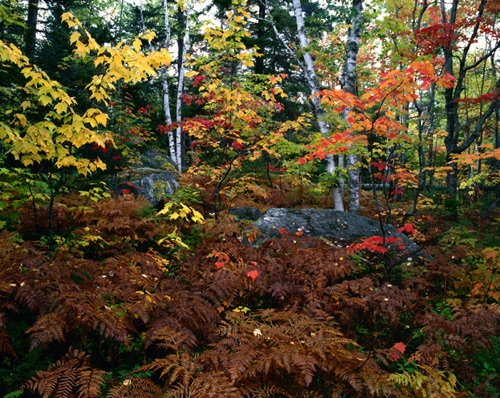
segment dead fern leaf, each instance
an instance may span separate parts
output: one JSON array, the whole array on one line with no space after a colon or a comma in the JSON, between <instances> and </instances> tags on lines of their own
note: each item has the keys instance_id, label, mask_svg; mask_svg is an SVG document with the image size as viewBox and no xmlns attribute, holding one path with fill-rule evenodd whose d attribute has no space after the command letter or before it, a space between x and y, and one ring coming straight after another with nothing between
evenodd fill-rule
<instances>
[{"instance_id":1,"label":"dead fern leaf","mask_svg":"<svg viewBox=\"0 0 500 398\"><path fill-rule=\"evenodd\" d=\"M79 398L97 398L101 396L102 390L102 386L104 382L105 371L94 369L89 369L87 370L83 370L79 373L77 382L76 383Z\"/></svg>"},{"instance_id":2,"label":"dead fern leaf","mask_svg":"<svg viewBox=\"0 0 500 398\"><path fill-rule=\"evenodd\" d=\"M159 377L166 380L164 384L168 387L174 386L177 384L186 387L190 385L197 370L198 366L188 354L184 353L174 354L161 358L155 359L152 363L144 365L137 370L137 372L146 372L151 371L160 373Z\"/></svg>"},{"instance_id":3,"label":"dead fern leaf","mask_svg":"<svg viewBox=\"0 0 500 398\"><path fill-rule=\"evenodd\" d=\"M152 381L148 379L144 378L136 378L132 377L123 381L123 383L117 386L111 388L106 395L106 398L158 398L163 396L163 391Z\"/></svg>"},{"instance_id":4,"label":"dead fern leaf","mask_svg":"<svg viewBox=\"0 0 500 398\"><path fill-rule=\"evenodd\" d=\"M33 325L33 326L26 330L26 333L31 335L31 342L30 351L41 345L49 344L56 341L63 342L65 341L64 330L66 327L65 320L56 312L51 312L40 317Z\"/></svg>"},{"instance_id":5,"label":"dead fern leaf","mask_svg":"<svg viewBox=\"0 0 500 398\"><path fill-rule=\"evenodd\" d=\"M83 352L76 350L70 350L63 358L52 365L45 371L37 371L35 376L25 383L23 387L25 391L37 394L43 398L72 398L76 393L78 397L92 398L101 396L101 385L104 380L105 371L92 369L89 365L90 357Z\"/></svg>"}]
</instances>

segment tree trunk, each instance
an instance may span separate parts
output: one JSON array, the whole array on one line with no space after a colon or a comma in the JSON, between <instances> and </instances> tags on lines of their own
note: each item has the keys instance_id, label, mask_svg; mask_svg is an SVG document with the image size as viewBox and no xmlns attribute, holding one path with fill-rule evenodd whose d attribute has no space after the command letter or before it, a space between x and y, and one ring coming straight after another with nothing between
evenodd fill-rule
<instances>
[{"instance_id":1,"label":"tree trunk","mask_svg":"<svg viewBox=\"0 0 500 398\"><path fill-rule=\"evenodd\" d=\"M34 60L36 45L36 39L38 16L39 4L39 0L28 0L28 11L26 25L27 26L25 34L25 55L32 61Z\"/></svg>"},{"instance_id":2,"label":"tree trunk","mask_svg":"<svg viewBox=\"0 0 500 398\"><path fill-rule=\"evenodd\" d=\"M309 42L305 33L305 27L302 8L300 0L293 0L293 4L297 27L297 34L302 52L304 63L303 71L312 96L320 91L315 70L314 63L311 53L308 50ZM318 96L313 96L310 101L317 120L320 131L322 135L328 136L330 132L328 125L324 120L324 112ZM343 193L340 184L336 184L332 189L332 197L335 210L344 211L343 198ZM336 170L335 160L332 155L328 155L326 159L327 165L327 171L334 174Z\"/></svg>"},{"instance_id":3,"label":"tree trunk","mask_svg":"<svg viewBox=\"0 0 500 398\"><path fill-rule=\"evenodd\" d=\"M276 35L290 55L295 59L301 69L309 88L311 96L319 92L319 87L312 57L308 50L309 43L305 31L302 9L300 0L293 0L294 13L296 18L297 30L297 35L302 53L303 61L298 57L296 52L292 50L293 46L277 28L276 24L271 19L271 23ZM323 136L328 136L330 132L328 125L323 119L324 113L319 97L315 96L310 98L310 104L317 121L320 132ZM343 198L343 191L341 183L337 183L332 189L332 197L335 210L344 211ZM335 160L333 155L326 155L326 168L328 173L335 174L337 168L335 164ZM269 15L271 15L267 1L264 2Z\"/></svg>"},{"instance_id":4,"label":"tree trunk","mask_svg":"<svg viewBox=\"0 0 500 398\"><path fill-rule=\"evenodd\" d=\"M356 66L359 49L362 23L362 6L363 0L353 0L352 5L352 16L349 21L351 26L348 31L346 60L344 66L342 78L342 87L344 91L357 96L357 77ZM354 154L349 154L346 156L349 179L348 184L348 209L352 212L358 212L360 207L359 197L360 187L360 177L359 156ZM346 119L349 110L346 110L344 114Z\"/></svg>"},{"instance_id":5,"label":"tree trunk","mask_svg":"<svg viewBox=\"0 0 500 398\"><path fill-rule=\"evenodd\" d=\"M309 42L305 33L305 26L303 18L303 13L300 0L293 0L293 4L297 27L297 34L302 52L302 56L304 61L305 70L304 73L312 95L317 93L320 91L313 60L311 53L308 50ZM326 135L330 132L328 126L324 120L324 112L318 96L313 96L310 100L315 114L317 118L319 129L322 134Z\"/></svg>"},{"instance_id":6,"label":"tree trunk","mask_svg":"<svg viewBox=\"0 0 500 398\"><path fill-rule=\"evenodd\" d=\"M263 40L265 30L264 21L266 14L266 9L264 1L258 1L258 10L257 33L257 44L261 43L264 39ZM264 74L264 56L259 56L261 57L256 57L254 70L256 74ZM261 54L264 48L259 48Z\"/></svg>"},{"instance_id":7,"label":"tree trunk","mask_svg":"<svg viewBox=\"0 0 500 398\"><path fill-rule=\"evenodd\" d=\"M166 127L168 131L167 133L169 146L170 157L178 168L179 161L177 158L176 148L175 137L171 129L172 121L170 106L170 98L168 76L168 72L166 67L162 67L162 74L163 98L164 114ZM168 0L164 0L163 4L165 13L164 22L166 36L164 46L167 50L170 45L171 32L170 21L168 6Z\"/></svg>"},{"instance_id":8,"label":"tree trunk","mask_svg":"<svg viewBox=\"0 0 500 398\"><path fill-rule=\"evenodd\" d=\"M456 21L459 0L453 0L450 8L444 0L440 0L442 26L450 26L451 30L448 34L450 43L445 43L442 47L444 55L444 63L445 71L456 78L455 86L444 90L446 116L446 130L447 134L444 140L446 151L446 159L450 168L447 173L448 194L451 199L456 199L458 188L458 167L451 157L455 154L464 153L481 135L483 126L489 116L493 115L499 105L499 99L495 99L479 118L471 130L471 134L466 137L459 137L462 131L459 118L459 100L465 87L465 83L468 72L475 69L488 59L500 46L500 42L496 43L491 49L486 49L482 55L476 58L471 65L468 61L468 56L473 44L477 41L487 0L480 0L477 6L477 14L474 19L474 23L470 28L470 36L465 39L466 44L458 55L454 47L453 39L458 33L454 28ZM457 70L455 70L454 59L458 59ZM500 89L500 80L497 80L496 89Z\"/></svg>"},{"instance_id":9,"label":"tree trunk","mask_svg":"<svg viewBox=\"0 0 500 398\"><path fill-rule=\"evenodd\" d=\"M183 36L181 49L182 49L178 56L179 58L178 83L176 107L176 120L177 124L176 139L176 150L175 148L177 163L177 169L180 175L182 172L182 153L183 133L181 125L182 117L182 97L184 90L185 64L186 60L186 52L190 44L190 20L192 9L191 0L188 0L186 5L185 26L184 36Z\"/></svg>"}]
</instances>

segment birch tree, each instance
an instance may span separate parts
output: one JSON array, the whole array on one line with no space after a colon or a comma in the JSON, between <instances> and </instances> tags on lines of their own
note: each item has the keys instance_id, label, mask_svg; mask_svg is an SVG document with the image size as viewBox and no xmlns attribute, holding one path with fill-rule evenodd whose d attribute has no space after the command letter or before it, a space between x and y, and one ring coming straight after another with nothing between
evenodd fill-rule
<instances>
[{"instance_id":1,"label":"birch tree","mask_svg":"<svg viewBox=\"0 0 500 398\"><path fill-rule=\"evenodd\" d=\"M162 75L164 116L168 132L168 142L170 155L180 175L182 171L183 136L181 124L182 120L182 96L184 92L185 65L186 61L186 55L190 45L191 23L191 17L193 9L193 4L192 0L188 0L184 2L180 1L177 4L179 12L179 19L184 11L185 25L184 33L179 35L180 39L178 45L179 51L178 55L177 70L178 81L176 93L176 108L175 117L176 127L174 132L173 127L173 120L171 110L168 75L168 70L164 68ZM164 0L163 5L165 14L164 23L165 33L166 33L164 46L168 49L171 44L171 29L168 0Z\"/></svg>"},{"instance_id":2,"label":"birch tree","mask_svg":"<svg viewBox=\"0 0 500 398\"><path fill-rule=\"evenodd\" d=\"M190 30L191 26L190 19L193 7L191 0L187 0L187 4L185 6L186 11L185 16L186 20L182 46L178 46L183 50L179 53L178 72L178 82L176 104L176 119L177 125L175 143L176 163L179 174L182 174L182 150L183 134L181 125L182 117L182 97L184 90L185 67L187 50L190 45Z\"/></svg>"},{"instance_id":3,"label":"birch tree","mask_svg":"<svg viewBox=\"0 0 500 398\"><path fill-rule=\"evenodd\" d=\"M181 160L177 156L175 138L171 129L172 123L172 118L170 108L169 83L168 80L168 70L165 66L162 70L163 101L165 122L168 132L168 139L170 155L177 168ZM171 29L169 13L168 0L163 0L164 14L164 19L165 39L164 46L167 50L170 46L171 34Z\"/></svg>"},{"instance_id":4,"label":"birch tree","mask_svg":"<svg viewBox=\"0 0 500 398\"><path fill-rule=\"evenodd\" d=\"M351 15L347 38L347 52L341 81L343 90L357 96L357 80L356 63L359 50L362 24L362 6L363 0L353 0L352 5ZM360 185L360 179L359 156L355 154L351 153L346 155L349 179L348 184L348 205L349 211L358 212L360 207L359 197ZM344 118L347 118L347 109L344 113Z\"/></svg>"},{"instance_id":5,"label":"birch tree","mask_svg":"<svg viewBox=\"0 0 500 398\"><path fill-rule=\"evenodd\" d=\"M329 125L324 121L324 110L321 104L319 95L317 95L320 91L313 58L309 50L309 41L307 37L304 23L302 6L300 0L293 0L293 6L295 18L297 26L297 35L302 55L302 59L292 50L293 46L278 29L275 23L271 20L273 28L277 36L289 53L297 62L306 80L309 90L311 107L316 118L320 132L323 136L328 136L330 133ZM344 211L342 182L340 181L332 187L332 196L335 210ZM332 173L336 173L336 165L333 155L326 156L327 168L327 172ZM266 7L270 16L271 15L268 3L266 1Z\"/></svg>"}]
</instances>

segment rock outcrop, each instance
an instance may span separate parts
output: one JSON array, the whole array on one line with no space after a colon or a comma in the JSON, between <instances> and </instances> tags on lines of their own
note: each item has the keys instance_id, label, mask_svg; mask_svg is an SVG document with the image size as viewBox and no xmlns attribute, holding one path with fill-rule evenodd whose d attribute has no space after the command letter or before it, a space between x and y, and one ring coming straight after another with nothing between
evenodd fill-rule
<instances>
[{"instance_id":1,"label":"rock outcrop","mask_svg":"<svg viewBox=\"0 0 500 398\"><path fill-rule=\"evenodd\" d=\"M169 156L156 149L149 149L140 155L140 162L132 167L118 174L118 179L117 190L125 189L129 190L135 194L144 196L153 206L157 206L159 202L168 195L172 195L179 187L172 161Z\"/></svg>"},{"instance_id":2,"label":"rock outcrop","mask_svg":"<svg viewBox=\"0 0 500 398\"><path fill-rule=\"evenodd\" d=\"M244 206L239 206L241 207L237 207L229 209L229 213L235 216L237 221L245 220L256 221L263 216L262 215L262 214L258 208L254 207Z\"/></svg>"},{"instance_id":3,"label":"rock outcrop","mask_svg":"<svg viewBox=\"0 0 500 398\"><path fill-rule=\"evenodd\" d=\"M266 211L261 218L253 224L266 236L271 237L280 236L280 229L283 228L290 233L302 232L304 236L319 237L328 239L335 243L349 243L359 239L381 234L380 222L359 215L355 213L334 211L333 209L311 209L313 208L298 209L272 208ZM396 231L392 225L387 224L383 224L386 236L391 236L401 238L406 247L409 252L415 252L420 248L414 242L405 235Z\"/></svg>"}]
</instances>

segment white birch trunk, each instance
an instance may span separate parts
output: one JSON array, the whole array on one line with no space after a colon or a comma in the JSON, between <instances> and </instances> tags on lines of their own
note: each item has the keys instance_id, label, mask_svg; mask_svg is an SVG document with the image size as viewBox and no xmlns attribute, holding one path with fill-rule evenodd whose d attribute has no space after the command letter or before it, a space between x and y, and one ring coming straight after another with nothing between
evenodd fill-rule
<instances>
[{"instance_id":1,"label":"white birch trunk","mask_svg":"<svg viewBox=\"0 0 500 398\"><path fill-rule=\"evenodd\" d=\"M311 95L320 92L317 77L314 66L314 61L310 53L307 49L309 42L305 33L305 28L302 9L300 0L293 0L294 13L295 15L297 26L297 33L304 60L304 64L303 71L310 89ZM316 96L310 99L316 116L321 134L328 136L329 134L329 129L327 123L323 120L324 112L320 102L320 98ZM332 197L335 210L344 211L343 198L343 193L340 185L332 187ZM336 169L335 160L332 155L328 155L326 159L327 165L327 171L334 174Z\"/></svg>"},{"instance_id":2,"label":"white birch trunk","mask_svg":"<svg viewBox=\"0 0 500 398\"><path fill-rule=\"evenodd\" d=\"M190 20L192 9L191 0L188 0L186 7L186 21L184 37L183 41L184 41L182 54L177 55L180 57L178 76L177 103L176 101L176 121L178 125L176 133L176 144L177 168L180 175L182 172L182 150L183 134L181 125L182 117L182 97L184 90L185 64L186 60L186 54L190 44Z\"/></svg>"},{"instance_id":3,"label":"white birch trunk","mask_svg":"<svg viewBox=\"0 0 500 398\"><path fill-rule=\"evenodd\" d=\"M169 86L167 72L167 67L162 67L161 74L162 78L163 94L163 101L165 121L166 126L170 129L172 122L172 118L170 109ZM165 16L164 20L165 30L166 35L164 47L168 50L170 45L171 31L169 17L168 0L163 1ZM169 151L172 161L178 166L178 161L176 151L175 138L173 132L169 129L168 134Z\"/></svg>"},{"instance_id":4,"label":"white birch trunk","mask_svg":"<svg viewBox=\"0 0 500 398\"><path fill-rule=\"evenodd\" d=\"M353 0L352 6L352 10L351 26L348 31L347 46L347 51L342 78L342 89L346 92L357 95L357 88L356 90L357 78L356 65L359 49L362 21L362 4L363 0ZM360 187L360 169L357 164L359 160L359 156L354 154L348 154L346 158L349 178L348 185L348 209L352 212L358 212L360 207L359 197ZM344 114L346 118L349 110L346 110Z\"/></svg>"},{"instance_id":5,"label":"white birch trunk","mask_svg":"<svg viewBox=\"0 0 500 398\"><path fill-rule=\"evenodd\" d=\"M310 53L307 49L309 42L305 33L305 28L302 9L300 0L293 0L293 4L297 27L297 34L302 52L304 61L304 74L311 92L311 95L319 92L320 91L314 65L314 61ZM327 135L329 132L329 128L323 119L324 113L318 96L311 99L318 123L320 131L323 135Z\"/></svg>"}]
</instances>

